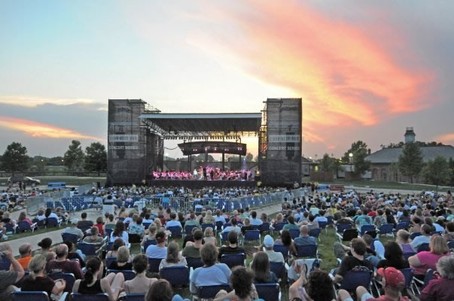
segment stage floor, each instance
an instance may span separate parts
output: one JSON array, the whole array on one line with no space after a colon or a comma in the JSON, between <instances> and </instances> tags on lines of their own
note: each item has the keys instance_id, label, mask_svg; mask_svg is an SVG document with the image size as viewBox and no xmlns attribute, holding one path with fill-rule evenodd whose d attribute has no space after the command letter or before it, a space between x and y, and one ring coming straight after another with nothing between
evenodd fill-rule
<instances>
[{"instance_id":1,"label":"stage floor","mask_svg":"<svg viewBox=\"0 0 454 301\"><path fill-rule=\"evenodd\" d=\"M181 186L190 188L194 189L198 189L209 186L218 188L235 187L239 187L252 188L256 187L256 181L216 181L194 180L151 180L147 182L149 186L173 187L181 187Z\"/></svg>"}]
</instances>

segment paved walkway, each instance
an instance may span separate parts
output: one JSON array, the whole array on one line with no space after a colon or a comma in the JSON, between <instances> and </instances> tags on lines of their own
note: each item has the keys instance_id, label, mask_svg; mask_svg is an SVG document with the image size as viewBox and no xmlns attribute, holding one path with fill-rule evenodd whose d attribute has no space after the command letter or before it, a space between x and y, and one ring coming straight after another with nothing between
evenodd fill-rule
<instances>
[{"instance_id":1,"label":"paved walkway","mask_svg":"<svg viewBox=\"0 0 454 301\"><path fill-rule=\"evenodd\" d=\"M11 245L13 252L15 256L19 256L18 250L21 245L25 243L31 243L33 250L37 250L39 248L37 244L44 238L50 238L54 244L62 243L61 233L66 226L64 226L57 230L48 232L26 237L9 241L5 241ZM281 203L273 205L264 207L256 210L259 215L264 212L269 215L276 213L281 211ZM89 209L84 211L88 213L88 219L94 220L101 215L101 211L94 209ZM71 214L71 218L80 218L80 212L76 212L75 214ZM19 212L15 212L11 214L11 218L17 219Z\"/></svg>"}]
</instances>

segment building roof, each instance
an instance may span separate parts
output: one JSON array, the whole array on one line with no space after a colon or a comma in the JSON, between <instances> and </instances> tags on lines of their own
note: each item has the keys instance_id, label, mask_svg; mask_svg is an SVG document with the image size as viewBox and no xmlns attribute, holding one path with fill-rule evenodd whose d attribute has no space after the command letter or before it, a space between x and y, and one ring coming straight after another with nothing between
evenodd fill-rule
<instances>
[{"instance_id":1,"label":"building roof","mask_svg":"<svg viewBox=\"0 0 454 301\"><path fill-rule=\"evenodd\" d=\"M252 132L258 132L261 125L261 113L145 113L139 116L151 129L164 135L174 134L180 136L197 135L201 136L210 133L225 133Z\"/></svg>"},{"instance_id":2,"label":"building roof","mask_svg":"<svg viewBox=\"0 0 454 301\"><path fill-rule=\"evenodd\" d=\"M384 148L369 155L365 159L369 161L373 164L387 164L396 163L399 161L399 157L402 153L402 148ZM454 147L449 145L447 146L428 146L420 147L424 163L433 160L439 156L444 157L447 161L451 158L454 159Z\"/></svg>"}]
</instances>

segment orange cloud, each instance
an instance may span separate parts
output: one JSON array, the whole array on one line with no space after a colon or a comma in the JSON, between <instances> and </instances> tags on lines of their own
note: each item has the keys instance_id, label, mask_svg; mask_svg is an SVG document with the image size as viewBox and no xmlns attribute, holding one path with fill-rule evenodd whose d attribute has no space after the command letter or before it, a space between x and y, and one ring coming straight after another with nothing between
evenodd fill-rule
<instances>
[{"instance_id":1,"label":"orange cloud","mask_svg":"<svg viewBox=\"0 0 454 301\"><path fill-rule=\"evenodd\" d=\"M449 134L444 134L436 137L435 140L435 141L439 141L445 144L453 144L454 142L454 133L447 133Z\"/></svg>"},{"instance_id":2,"label":"orange cloud","mask_svg":"<svg viewBox=\"0 0 454 301\"><path fill-rule=\"evenodd\" d=\"M14 95L12 96L0 96L0 104L4 104L11 105L26 107L35 107L46 104L61 105L63 106L68 105L80 104L85 105L92 105L98 103L94 100L90 99L77 98L73 99L59 98L48 98L32 96L18 96ZM98 110L106 110L106 105L102 104L103 106Z\"/></svg>"},{"instance_id":3,"label":"orange cloud","mask_svg":"<svg viewBox=\"0 0 454 301\"><path fill-rule=\"evenodd\" d=\"M303 125L305 141L318 142L326 138L318 134L341 126L345 128L361 125L369 126L383 122L390 116L421 110L432 104L428 102L426 97L432 77L430 72L414 67L410 68L398 60L391 50L399 35L398 30L375 29L380 32L390 31L395 34L388 40L376 40L372 38L374 28L363 28L333 19L309 7L303 1L288 1L284 3L277 1L249 1L247 6L235 7L216 14L217 19L221 16L237 26L237 34L223 40L217 36L217 40L222 40L223 49L235 55L241 63L244 70L260 80L270 84L290 89L295 94L290 96L303 97ZM411 49L404 49L409 52L407 57L412 57ZM379 27L386 27L386 24L380 23Z\"/></svg>"},{"instance_id":4,"label":"orange cloud","mask_svg":"<svg viewBox=\"0 0 454 301\"><path fill-rule=\"evenodd\" d=\"M34 137L44 138L67 139L67 138L74 139L78 139L103 140L102 138L86 135L80 133L69 129L61 128L46 124L23 119L0 116L0 127L2 127L21 132L27 135Z\"/></svg>"}]
</instances>

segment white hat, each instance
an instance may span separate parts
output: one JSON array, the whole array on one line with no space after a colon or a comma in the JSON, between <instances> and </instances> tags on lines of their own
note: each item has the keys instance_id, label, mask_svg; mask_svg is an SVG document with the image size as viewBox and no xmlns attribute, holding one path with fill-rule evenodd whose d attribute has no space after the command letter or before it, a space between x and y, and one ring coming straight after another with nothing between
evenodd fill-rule
<instances>
[{"instance_id":1,"label":"white hat","mask_svg":"<svg viewBox=\"0 0 454 301\"><path fill-rule=\"evenodd\" d=\"M274 244L274 240L270 235L266 235L264 239L263 243L265 247L272 247Z\"/></svg>"}]
</instances>

